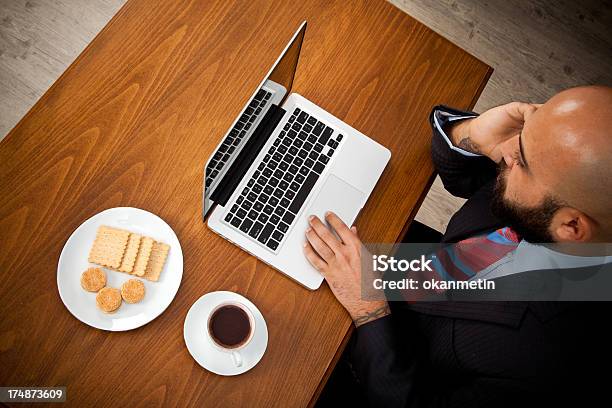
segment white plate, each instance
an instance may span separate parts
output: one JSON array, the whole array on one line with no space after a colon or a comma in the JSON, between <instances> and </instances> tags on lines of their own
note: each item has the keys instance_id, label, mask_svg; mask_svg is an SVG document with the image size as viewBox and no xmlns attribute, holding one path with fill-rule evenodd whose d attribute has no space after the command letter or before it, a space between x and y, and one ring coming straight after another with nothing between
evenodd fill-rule
<instances>
[{"instance_id":1,"label":"white plate","mask_svg":"<svg viewBox=\"0 0 612 408\"><path fill-rule=\"evenodd\" d=\"M87 220L74 231L65 244L59 259L57 273L57 283L60 296L67 309L79 320L95 328L112 331L121 331L130 330L144 325L156 318L170 305L180 285L183 271L183 255L177 236L169 225L156 215L141 209L129 207L117 207L100 212ZM171 246L167 260L158 282L152 282L141 278L145 285L145 297L141 302L134 304L123 303L115 313L107 314L96 308L95 294L84 290L80 284L80 278L83 271L94 264L88 263L88 255L98 228L102 225L124 229L147 236ZM107 276L107 286L120 288L122 283L134 276L104 268Z\"/></svg>"},{"instance_id":2,"label":"white plate","mask_svg":"<svg viewBox=\"0 0 612 408\"><path fill-rule=\"evenodd\" d=\"M264 317L255 305L244 297L236 293L227 291L218 291L206 294L199 298L191 307L184 322L184 339L189 352L196 362L209 371L219 375L230 376L241 374L253 368L261 359L266 351L268 339L268 331ZM219 304L227 301L237 301L249 308L255 319L255 332L251 341L240 352L243 362L242 367L236 367L233 362L231 354L220 350L213 346L208 333L207 324L210 313Z\"/></svg>"}]
</instances>

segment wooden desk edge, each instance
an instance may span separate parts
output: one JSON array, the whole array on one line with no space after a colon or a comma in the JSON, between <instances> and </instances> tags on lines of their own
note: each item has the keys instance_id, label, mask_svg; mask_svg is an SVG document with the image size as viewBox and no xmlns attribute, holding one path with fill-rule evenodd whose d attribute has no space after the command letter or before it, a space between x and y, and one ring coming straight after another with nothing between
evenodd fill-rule
<instances>
[{"instance_id":1,"label":"wooden desk edge","mask_svg":"<svg viewBox=\"0 0 612 408\"><path fill-rule=\"evenodd\" d=\"M307 407L314 407L322 392L338 361L342 355L355 329L354 325L351 324L344 337L339 347L327 368ZM426 186L422 191L417 204L407 219L405 224L401 232L400 236L396 237L396 243L400 242L405 235L412 221L415 217L437 175L434 170ZM472 110L475 105L494 70L494 69L478 59L482 63L487 66L487 70L481 81L480 85L474 94L472 99L467 109Z\"/></svg>"}]
</instances>

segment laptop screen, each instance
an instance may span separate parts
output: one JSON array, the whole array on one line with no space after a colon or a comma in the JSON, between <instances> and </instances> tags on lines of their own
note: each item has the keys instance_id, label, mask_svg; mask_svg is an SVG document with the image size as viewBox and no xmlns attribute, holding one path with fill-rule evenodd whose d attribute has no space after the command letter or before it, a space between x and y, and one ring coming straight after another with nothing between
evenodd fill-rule
<instances>
[{"instance_id":1,"label":"laptop screen","mask_svg":"<svg viewBox=\"0 0 612 408\"><path fill-rule=\"evenodd\" d=\"M290 93L297 67L300 52L306 28L306 22L303 22L300 27L279 57L266 77L249 100L209 159L205 168L203 214L204 218L214 204L210 198L216 190L224 188L224 177L243 149L249 149L249 139L266 119L268 112L280 106Z\"/></svg>"}]
</instances>

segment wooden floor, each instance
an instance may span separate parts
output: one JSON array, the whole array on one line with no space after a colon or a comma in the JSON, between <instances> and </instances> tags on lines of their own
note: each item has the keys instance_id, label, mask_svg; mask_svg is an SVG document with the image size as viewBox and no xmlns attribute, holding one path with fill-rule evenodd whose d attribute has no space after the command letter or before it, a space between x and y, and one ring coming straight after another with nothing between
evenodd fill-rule
<instances>
[{"instance_id":1,"label":"wooden floor","mask_svg":"<svg viewBox=\"0 0 612 408\"><path fill-rule=\"evenodd\" d=\"M493 67L495 71L476 106L477 112L514 100L542 102L561 89L577 85L599 83L612 86L612 1L583 0L579 2L568 0L547 1L541 0L390 0L393 4ZM4 137L70 64L121 7L126 0L0 0L0 139ZM450 217L461 205L463 201L447 194L437 178L416 218L443 232Z\"/></svg>"}]
</instances>

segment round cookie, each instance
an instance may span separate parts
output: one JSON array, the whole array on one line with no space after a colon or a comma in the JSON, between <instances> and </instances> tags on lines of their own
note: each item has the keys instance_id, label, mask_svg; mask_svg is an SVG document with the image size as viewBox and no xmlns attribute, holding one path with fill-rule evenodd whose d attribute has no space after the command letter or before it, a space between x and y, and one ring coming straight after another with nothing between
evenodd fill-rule
<instances>
[{"instance_id":1,"label":"round cookie","mask_svg":"<svg viewBox=\"0 0 612 408\"><path fill-rule=\"evenodd\" d=\"M139 302L144 298L145 292L145 287L142 281L135 279L130 279L122 284L121 289L121 295L124 301L128 303L135 303Z\"/></svg>"},{"instance_id":2,"label":"round cookie","mask_svg":"<svg viewBox=\"0 0 612 408\"><path fill-rule=\"evenodd\" d=\"M106 313L113 313L121 306L122 300L120 292L117 288L106 287L101 289L96 296L96 304L99 309Z\"/></svg>"},{"instance_id":3,"label":"round cookie","mask_svg":"<svg viewBox=\"0 0 612 408\"><path fill-rule=\"evenodd\" d=\"M83 272L80 280L82 288L90 292L96 292L103 288L106 284L106 276L105 272L101 269L92 267Z\"/></svg>"}]
</instances>

